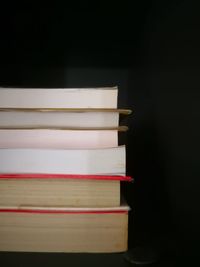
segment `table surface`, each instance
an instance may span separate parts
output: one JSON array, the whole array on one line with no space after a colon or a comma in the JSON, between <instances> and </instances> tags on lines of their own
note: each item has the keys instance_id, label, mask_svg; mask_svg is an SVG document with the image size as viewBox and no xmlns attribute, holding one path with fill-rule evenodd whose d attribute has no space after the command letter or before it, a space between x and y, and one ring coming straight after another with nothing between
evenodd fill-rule
<instances>
[{"instance_id":1,"label":"table surface","mask_svg":"<svg viewBox=\"0 0 200 267\"><path fill-rule=\"evenodd\" d=\"M80 253L75 254L71 253L24 253L4 252L0 252L0 258L1 266L4 267L46 267L46 266L51 267L55 267L70 266L75 267L80 266L97 267L101 266L106 267L119 267L136 266L133 264L131 264L124 259L124 253L100 254L92 254L88 253L84 254ZM169 260L162 261L158 263L150 266L165 267L171 267L175 266L172 261L168 259Z\"/></svg>"}]
</instances>

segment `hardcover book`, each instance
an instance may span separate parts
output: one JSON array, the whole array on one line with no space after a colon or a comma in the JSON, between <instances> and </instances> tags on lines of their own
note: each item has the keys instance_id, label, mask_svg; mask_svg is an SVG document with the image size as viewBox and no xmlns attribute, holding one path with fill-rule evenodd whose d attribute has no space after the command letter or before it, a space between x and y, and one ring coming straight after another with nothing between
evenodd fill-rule
<instances>
[{"instance_id":1,"label":"hardcover book","mask_svg":"<svg viewBox=\"0 0 200 267\"><path fill-rule=\"evenodd\" d=\"M99 252L103 253L114 252L121 252L126 251L127 247L128 231L128 211L129 209L127 205L124 205L119 207L105 208L58 208L53 206L49 208L43 207L0 207L0 250L5 251L45 252Z\"/></svg>"}]
</instances>

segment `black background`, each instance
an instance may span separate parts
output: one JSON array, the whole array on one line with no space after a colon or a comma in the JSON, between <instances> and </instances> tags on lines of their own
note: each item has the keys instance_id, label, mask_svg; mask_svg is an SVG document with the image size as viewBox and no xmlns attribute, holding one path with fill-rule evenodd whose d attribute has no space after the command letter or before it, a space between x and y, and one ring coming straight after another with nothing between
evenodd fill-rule
<instances>
[{"instance_id":1,"label":"black background","mask_svg":"<svg viewBox=\"0 0 200 267\"><path fill-rule=\"evenodd\" d=\"M0 85L18 87L74 87L119 86L119 107L133 109L134 113L128 120L130 129L126 136L127 150L127 173L135 178L135 183L123 185L123 190L132 209L129 224L129 244L130 248L145 238L160 237L176 251L178 257L183 260L191 260L194 255L198 255L200 226L200 203L199 198L200 180L198 159L199 155L199 102L200 94L199 51L200 47L199 30L200 25L198 1L169 1L125 1L115 2L91 1L73 2L62 4L58 2L45 5L23 2L21 7L18 3L1 7L0 14ZM2 252L1 257L8 264L12 265L11 257L20 266L28 266L28 257L21 254L12 254L13 258ZM63 255L60 259L63 264L67 259ZM87 264L96 264L90 258ZM110 264L117 266L117 262L111 260ZM102 256L102 261L110 259ZM54 256L48 255L49 259Z\"/></svg>"}]
</instances>

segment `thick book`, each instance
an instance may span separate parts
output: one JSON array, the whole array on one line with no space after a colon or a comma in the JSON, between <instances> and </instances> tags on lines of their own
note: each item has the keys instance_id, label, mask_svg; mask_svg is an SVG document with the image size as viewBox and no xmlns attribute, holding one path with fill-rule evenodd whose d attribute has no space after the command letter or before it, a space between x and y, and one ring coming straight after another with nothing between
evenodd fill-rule
<instances>
[{"instance_id":1,"label":"thick book","mask_svg":"<svg viewBox=\"0 0 200 267\"><path fill-rule=\"evenodd\" d=\"M104 88L58 88L54 89L26 88L0 88L0 108L62 108L113 108L113 109L117 108L117 99L118 91L117 87L106 87Z\"/></svg>"},{"instance_id":2,"label":"thick book","mask_svg":"<svg viewBox=\"0 0 200 267\"><path fill-rule=\"evenodd\" d=\"M129 207L126 205L118 207L106 208L58 208L52 207L48 208L44 207L0 207L0 251L13 251L36 252L110 252L122 252L127 250L128 232L128 213Z\"/></svg>"},{"instance_id":3,"label":"thick book","mask_svg":"<svg viewBox=\"0 0 200 267\"><path fill-rule=\"evenodd\" d=\"M117 128L119 125L119 114L130 114L131 110L109 109L32 109L28 108L24 109L9 109L0 108L0 128L30 128L36 127L41 128L69 128L67 129L74 128Z\"/></svg>"},{"instance_id":4,"label":"thick book","mask_svg":"<svg viewBox=\"0 0 200 267\"><path fill-rule=\"evenodd\" d=\"M0 206L11 206L15 205L20 206L42 206L47 207L51 206L78 207L111 207L120 205L120 181L131 181L131 177L121 176L83 175L63 175L21 174L6 174L4 175L0 175Z\"/></svg>"},{"instance_id":5,"label":"thick book","mask_svg":"<svg viewBox=\"0 0 200 267\"><path fill-rule=\"evenodd\" d=\"M116 175L125 175L126 159L125 161L126 155L125 146L118 146L120 147L97 149L17 149L0 149L0 173L32 173L55 174L83 174Z\"/></svg>"},{"instance_id":6,"label":"thick book","mask_svg":"<svg viewBox=\"0 0 200 267\"><path fill-rule=\"evenodd\" d=\"M79 149L102 148L114 147L118 146L118 130L77 130L43 129L26 129L10 130L0 129L0 148L30 148L53 149Z\"/></svg>"}]
</instances>

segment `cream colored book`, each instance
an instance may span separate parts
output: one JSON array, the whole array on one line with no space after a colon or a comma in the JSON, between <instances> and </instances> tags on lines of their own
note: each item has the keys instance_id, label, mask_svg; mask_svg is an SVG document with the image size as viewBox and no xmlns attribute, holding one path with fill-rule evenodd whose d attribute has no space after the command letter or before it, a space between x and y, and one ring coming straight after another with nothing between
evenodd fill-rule
<instances>
[{"instance_id":1,"label":"cream colored book","mask_svg":"<svg viewBox=\"0 0 200 267\"><path fill-rule=\"evenodd\" d=\"M15 205L20 206L38 206L51 207L49 206L60 207L111 207L120 205L120 181L131 181L130 177L121 176L79 175L41 175L16 174L12 175L0 175L0 206L11 206Z\"/></svg>"},{"instance_id":2,"label":"cream colored book","mask_svg":"<svg viewBox=\"0 0 200 267\"><path fill-rule=\"evenodd\" d=\"M118 87L106 87L104 88L54 88L50 89L32 88L0 88L0 108L113 108L113 109L117 108Z\"/></svg>"},{"instance_id":3,"label":"cream colored book","mask_svg":"<svg viewBox=\"0 0 200 267\"><path fill-rule=\"evenodd\" d=\"M59 109L41 109L37 110L23 109L0 109L0 128L23 128L27 127L50 128L54 127L55 128L117 128L119 124L119 113L129 114L129 110L107 109Z\"/></svg>"},{"instance_id":4,"label":"cream colored book","mask_svg":"<svg viewBox=\"0 0 200 267\"><path fill-rule=\"evenodd\" d=\"M99 149L0 149L0 173L21 173L64 174L96 174L105 175L103 174L112 175L125 175L125 157L126 159L125 150L125 146L119 146L119 147Z\"/></svg>"},{"instance_id":5,"label":"cream colored book","mask_svg":"<svg viewBox=\"0 0 200 267\"><path fill-rule=\"evenodd\" d=\"M124 206L108 208L58 208L53 207L49 208L43 207L18 207L14 206L8 208L0 207L0 251L13 251L36 252L110 252L122 252L127 250L128 234L128 213L129 207L125 204Z\"/></svg>"},{"instance_id":6,"label":"cream colored book","mask_svg":"<svg viewBox=\"0 0 200 267\"><path fill-rule=\"evenodd\" d=\"M41 129L26 129L10 130L0 129L0 148L25 148L58 149L80 149L101 148L105 148L114 147L118 146L118 130L79 130Z\"/></svg>"}]
</instances>

